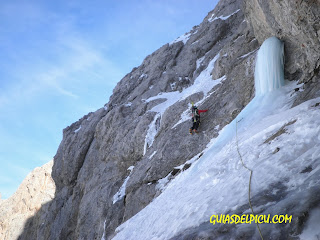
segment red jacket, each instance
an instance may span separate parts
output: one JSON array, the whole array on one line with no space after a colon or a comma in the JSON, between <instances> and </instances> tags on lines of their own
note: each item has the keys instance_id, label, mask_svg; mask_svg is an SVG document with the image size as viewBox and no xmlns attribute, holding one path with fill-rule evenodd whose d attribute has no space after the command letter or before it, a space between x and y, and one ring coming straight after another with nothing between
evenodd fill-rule
<instances>
[{"instance_id":1,"label":"red jacket","mask_svg":"<svg viewBox=\"0 0 320 240\"><path fill-rule=\"evenodd\" d=\"M198 113L198 115L194 116L192 112L192 120L195 121L200 121L200 113L202 112L206 112L209 110L203 110L197 109Z\"/></svg>"},{"instance_id":2,"label":"red jacket","mask_svg":"<svg viewBox=\"0 0 320 240\"><path fill-rule=\"evenodd\" d=\"M198 108L198 113L200 114L202 112L207 112L209 110L199 110Z\"/></svg>"}]
</instances>

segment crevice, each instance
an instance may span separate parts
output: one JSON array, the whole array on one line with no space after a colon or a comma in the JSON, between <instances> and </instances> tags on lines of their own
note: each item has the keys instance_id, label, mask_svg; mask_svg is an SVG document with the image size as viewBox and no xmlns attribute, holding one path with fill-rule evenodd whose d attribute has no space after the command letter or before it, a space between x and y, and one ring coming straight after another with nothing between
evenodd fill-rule
<instances>
[{"instance_id":1,"label":"crevice","mask_svg":"<svg viewBox=\"0 0 320 240\"><path fill-rule=\"evenodd\" d=\"M92 137L89 141L89 143L87 147L88 148L85 148L83 155L82 160L79 160L76 172L76 178L70 181L70 185L72 185L67 187L71 187L74 188L76 185L78 181L79 175L79 173L81 170L87 157L88 153L95 138L94 137L93 135Z\"/></svg>"},{"instance_id":2,"label":"crevice","mask_svg":"<svg viewBox=\"0 0 320 240\"><path fill-rule=\"evenodd\" d=\"M286 129L284 128L295 123L298 120L294 120L292 121L291 121L288 123L282 126L279 130L264 141L264 144L269 143L277 137L285 133L287 133Z\"/></svg>"}]
</instances>

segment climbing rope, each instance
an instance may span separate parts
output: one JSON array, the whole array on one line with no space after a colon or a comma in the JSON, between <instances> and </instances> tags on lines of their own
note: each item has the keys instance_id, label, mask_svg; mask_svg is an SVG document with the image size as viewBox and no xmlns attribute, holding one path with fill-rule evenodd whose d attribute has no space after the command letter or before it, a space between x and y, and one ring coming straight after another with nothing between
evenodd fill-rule
<instances>
[{"instance_id":1,"label":"climbing rope","mask_svg":"<svg viewBox=\"0 0 320 240\"><path fill-rule=\"evenodd\" d=\"M237 151L239 155L241 162L244 168L245 168L249 171L250 171L249 185L248 196L248 200L252 213L254 216L256 215L253 210L253 208L251 202L251 195L250 197L251 189L251 182L253 170L247 167L244 163L241 155L239 149L238 140L237 129L238 122L239 122L243 119L236 121L236 141ZM258 222L256 222L257 228L258 228L261 239L264 240L259 226Z\"/></svg>"}]
</instances>

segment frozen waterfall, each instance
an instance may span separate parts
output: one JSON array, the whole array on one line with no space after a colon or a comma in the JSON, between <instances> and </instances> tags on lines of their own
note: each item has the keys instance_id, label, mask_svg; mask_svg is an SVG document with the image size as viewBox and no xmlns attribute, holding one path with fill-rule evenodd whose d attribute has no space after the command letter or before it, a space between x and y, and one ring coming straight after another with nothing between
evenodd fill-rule
<instances>
[{"instance_id":1,"label":"frozen waterfall","mask_svg":"<svg viewBox=\"0 0 320 240\"><path fill-rule=\"evenodd\" d=\"M284 63L283 59L284 53L284 45L282 41L275 37L271 37L266 39L258 51L255 69L255 83L256 95L262 95L273 90L278 88L284 85Z\"/></svg>"}]
</instances>

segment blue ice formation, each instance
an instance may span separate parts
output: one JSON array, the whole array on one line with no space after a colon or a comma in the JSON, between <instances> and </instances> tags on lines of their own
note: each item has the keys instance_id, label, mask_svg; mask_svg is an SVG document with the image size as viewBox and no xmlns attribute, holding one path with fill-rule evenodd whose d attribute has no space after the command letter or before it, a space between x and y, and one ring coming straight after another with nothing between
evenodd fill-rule
<instances>
[{"instance_id":1,"label":"blue ice formation","mask_svg":"<svg viewBox=\"0 0 320 240\"><path fill-rule=\"evenodd\" d=\"M279 88L284 85L284 45L282 41L275 37L270 37L264 41L259 50L257 56L256 64L255 69L255 84L256 96L261 95Z\"/></svg>"}]
</instances>

